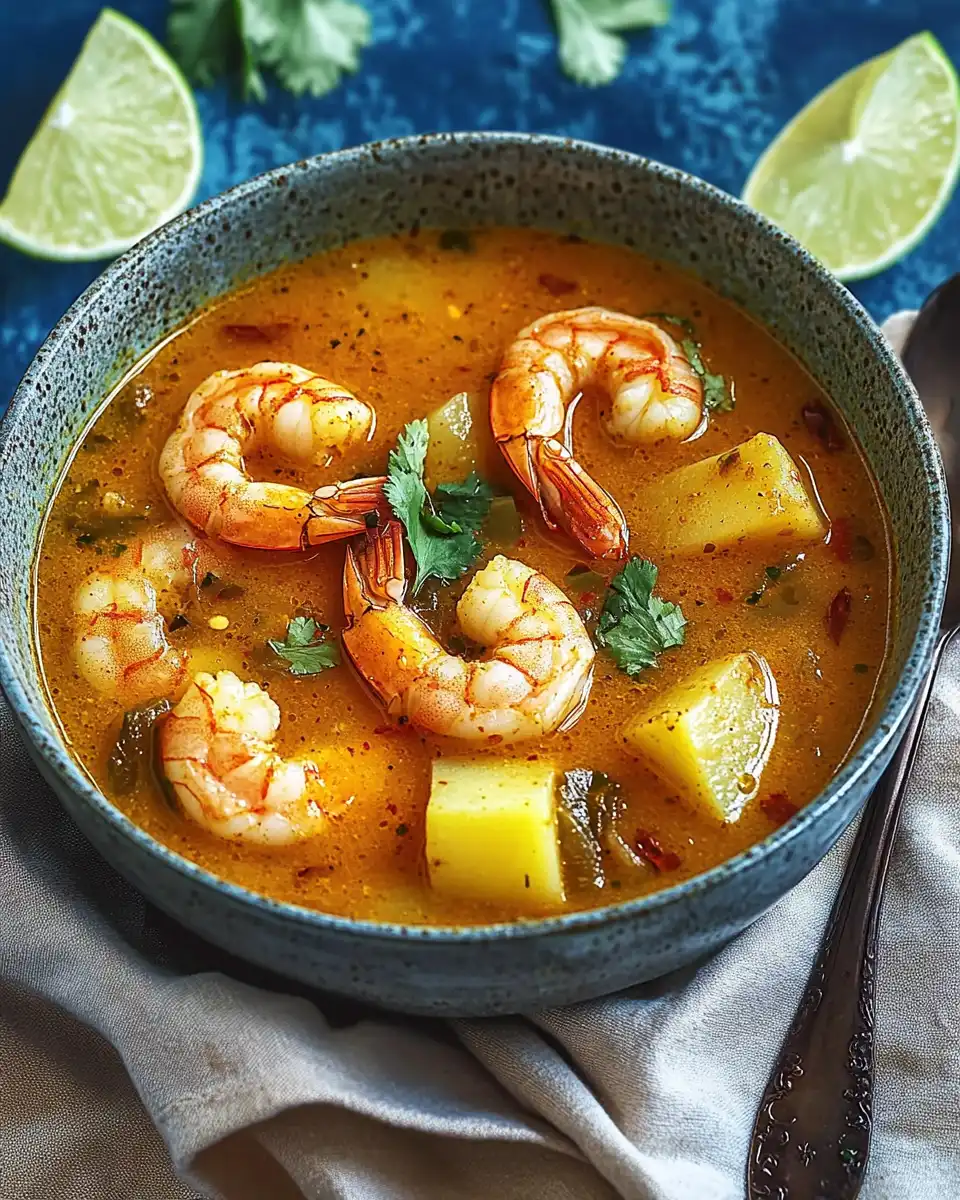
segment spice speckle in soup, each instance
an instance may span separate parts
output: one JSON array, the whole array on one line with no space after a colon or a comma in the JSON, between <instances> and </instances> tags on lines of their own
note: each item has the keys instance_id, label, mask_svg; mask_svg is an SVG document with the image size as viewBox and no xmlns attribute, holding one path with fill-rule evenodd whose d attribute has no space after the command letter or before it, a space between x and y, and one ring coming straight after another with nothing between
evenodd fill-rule
<instances>
[{"instance_id":1,"label":"spice speckle in soup","mask_svg":"<svg viewBox=\"0 0 960 1200\"><path fill-rule=\"evenodd\" d=\"M687 274L616 248L525 230L438 231L352 244L267 277L217 303L147 359L108 400L71 460L49 514L36 573L37 629L49 696L74 755L113 802L154 837L219 876L277 899L356 918L453 925L517 919L598 906L657 890L719 864L787 822L828 783L855 746L879 687L888 638L890 550L884 513L856 440L809 375L763 328Z\"/></svg>"}]
</instances>

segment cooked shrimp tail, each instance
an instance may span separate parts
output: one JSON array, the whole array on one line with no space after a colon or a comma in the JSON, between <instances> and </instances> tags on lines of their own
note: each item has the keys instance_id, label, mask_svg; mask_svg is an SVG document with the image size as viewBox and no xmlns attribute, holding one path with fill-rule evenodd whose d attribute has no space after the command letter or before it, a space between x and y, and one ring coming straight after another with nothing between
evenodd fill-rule
<instances>
[{"instance_id":1,"label":"cooked shrimp tail","mask_svg":"<svg viewBox=\"0 0 960 1200\"><path fill-rule=\"evenodd\" d=\"M700 427L703 411L702 384L683 352L671 337L652 322L595 307L548 314L523 329L507 349L490 394L491 429L513 471L538 502L549 527L562 527L593 556L617 559L628 553L628 530L620 505L577 463L572 446L571 408L584 387L595 385L608 395L609 407L600 418L611 437L634 442L688 438Z\"/></svg>"},{"instance_id":2,"label":"cooked shrimp tail","mask_svg":"<svg viewBox=\"0 0 960 1200\"><path fill-rule=\"evenodd\" d=\"M615 501L586 471L563 444L555 439L547 439L538 443L534 454L536 487L535 494L546 522L550 527L560 527L594 557L604 559L620 559L628 554L628 531L626 519Z\"/></svg>"},{"instance_id":3,"label":"cooked shrimp tail","mask_svg":"<svg viewBox=\"0 0 960 1200\"><path fill-rule=\"evenodd\" d=\"M344 576L344 606L347 613L362 612L365 607L381 607L392 603L403 604L407 587L402 526L396 521L391 519L380 529L374 529L365 537L348 546Z\"/></svg>"},{"instance_id":4,"label":"cooked shrimp tail","mask_svg":"<svg viewBox=\"0 0 960 1200\"><path fill-rule=\"evenodd\" d=\"M307 506L312 514L305 527L306 544L313 545L358 534L368 526L369 519L385 509L384 488L386 476L364 478L322 486L315 491Z\"/></svg>"},{"instance_id":5,"label":"cooked shrimp tail","mask_svg":"<svg viewBox=\"0 0 960 1200\"><path fill-rule=\"evenodd\" d=\"M247 472L243 454L266 446L302 465L322 465L351 445L369 439L375 426L375 410L341 387L294 364L264 362L243 370L214 372L193 392L160 457L160 475L172 504L191 524L227 542L256 549L298 550L351 535L363 527L365 517L383 502L381 477L319 487L314 493L292 485L252 481Z\"/></svg>"},{"instance_id":6,"label":"cooked shrimp tail","mask_svg":"<svg viewBox=\"0 0 960 1200\"><path fill-rule=\"evenodd\" d=\"M498 555L471 580L456 606L459 623L465 635L489 651L483 661L468 661L447 652L421 618L403 603L405 584L402 531L397 521L371 531L348 548L344 579L344 602L347 624L342 637L347 656L390 715L408 718L415 726L426 731L469 740L518 741L568 727L583 711L591 684L595 651L578 612L557 586L525 564Z\"/></svg>"}]
</instances>

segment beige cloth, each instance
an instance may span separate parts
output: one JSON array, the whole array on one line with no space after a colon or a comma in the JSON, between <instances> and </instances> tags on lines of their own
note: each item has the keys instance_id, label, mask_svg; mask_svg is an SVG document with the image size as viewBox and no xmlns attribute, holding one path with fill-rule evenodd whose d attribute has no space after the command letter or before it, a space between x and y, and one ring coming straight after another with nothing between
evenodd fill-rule
<instances>
[{"instance_id":1,"label":"beige cloth","mask_svg":"<svg viewBox=\"0 0 960 1200\"><path fill-rule=\"evenodd\" d=\"M780 904L704 966L606 999L525 1019L459 1022L450 1027L365 1015L346 1020L344 1006L290 991L206 947L156 913L89 849L30 765L0 701L0 1197L4 1200L297 1200L711 1200L740 1200L754 1110L802 987L837 886L849 837ZM960 1086L960 653L955 649L940 681L895 853L883 918L878 1015L878 1081L874 1148L863 1196L868 1200L926 1200L960 1195L960 1141L956 1116Z\"/></svg>"}]
</instances>

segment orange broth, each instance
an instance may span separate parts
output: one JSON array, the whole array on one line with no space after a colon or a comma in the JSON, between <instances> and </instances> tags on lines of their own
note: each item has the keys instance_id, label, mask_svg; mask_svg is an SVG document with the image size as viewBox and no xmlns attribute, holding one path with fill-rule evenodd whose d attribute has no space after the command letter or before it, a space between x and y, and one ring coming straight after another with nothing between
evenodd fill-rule
<instances>
[{"instance_id":1,"label":"orange broth","mask_svg":"<svg viewBox=\"0 0 960 1200\"><path fill-rule=\"evenodd\" d=\"M39 648L52 706L75 758L117 806L158 840L224 879L284 901L354 918L454 925L516 919L516 912L458 900L430 891L424 857L424 816L433 757L475 750L393 725L347 665L297 679L277 669L265 639L282 639L291 616L309 613L339 631L344 544L333 543L301 555L238 551L211 545L221 581L198 592L183 610L190 623L168 634L204 670L229 669L268 688L282 713L278 747L286 755L312 754L330 776L344 806L322 838L273 850L215 839L176 811L154 779L118 795L105 768L122 719L122 705L92 693L75 669L69 599L80 580L138 535L135 531L90 540L78 534L77 512L113 491L150 526L172 517L156 472L160 450L189 394L210 372L270 359L296 362L341 383L377 407L376 437L308 478L277 462L251 460L251 474L309 485L382 472L401 428L463 390L485 398L504 349L522 326L545 312L594 304L629 313L669 312L694 321L707 367L735 382L736 409L712 416L706 434L693 442L628 449L611 443L599 429L596 398L587 394L575 417L578 459L617 498L630 523L633 553L645 553L639 490L664 472L730 448L761 431L773 434L810 473L835 532L829 542L805 547L793 605L747 603L771 567L790 561L791 549L739 549L660 561L659 594L680 604L689 622L684 647L664 653L659 668L630 679L601 651L589 704L574 728L542 740L482 751L600 770L623 783L632 824L660 843L666 868L624 873L603 890L572 893L567 907L584 908L655 890L706 870L760 840L825 786L855 746L878 685L888 635L890 548L883 511L866 464L848 432L834 448L801 415L805 405L829 402L799 364L750 318L687 274L622 249L543 233L505 229L441 238L436 231L356 243L268 276L216 303L144 361L107 403L71 460L52 508L39 554L36 584ZM766 656L776 678L782 703L779 733L758 794L737 822L722 826L697 815L631 758L614 734L624 719L711 658L749 649ZM515 496L524 521L521 541L510 547L487 542L480 563L499 551L521 559L560 584L584 554L562 536L549 535L496 454L484 454L482 470L492 483ZM464 582L420 596L425 618L445 637ZM838 645L829 635L824 614L842 587L852 595L849 619ZM590 622L603 598L570 593ZM222 632L207 625L213 615L229 618Z\"/></svg>"}]
</instances>

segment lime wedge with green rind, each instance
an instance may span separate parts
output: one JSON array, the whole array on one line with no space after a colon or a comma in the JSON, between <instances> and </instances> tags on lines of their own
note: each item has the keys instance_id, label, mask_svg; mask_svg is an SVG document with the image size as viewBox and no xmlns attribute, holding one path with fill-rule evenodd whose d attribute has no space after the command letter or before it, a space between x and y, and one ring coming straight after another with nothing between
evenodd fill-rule
<instances>
[{"instance_id":1,"label":"lime wedge with green rind","mask_svg":"<svg viewBox=\"0 0 960 1200\"><path fill-rule=\"evenodd\" d=\"M794 236L842 280L853 280L877 273L901 258L922 239L938 218L951 195L960 171L960 82L951 63L932 33L919 34L842 76L813 99L780 133L757 163L743 191L743 199Z\"/></svg>"},{"instance_id":2,"label":"lime wedge with green rind","mask_svg":"<svg viewBox=\"0 0 960 1200\"><path fill-rule=\"evenodd\" d=\"M88 260L115 256L184 209L195 193L202 162L202 138L195 103L188 84L162 47L137 24L111 9L104 9L91 29L70 72L21 157L0 210L0 239L32 255L55 260Z\"/></svg>"}]
</instances>

